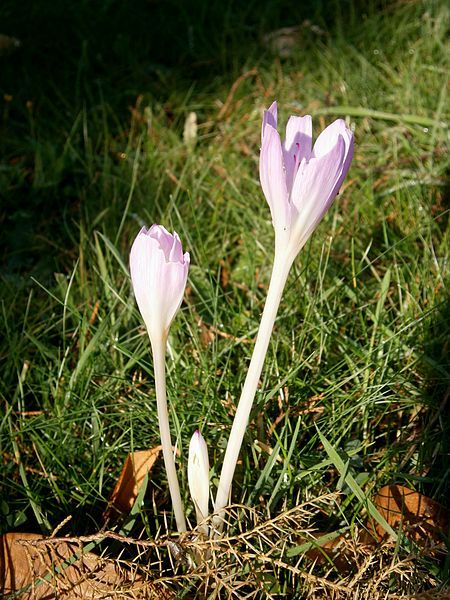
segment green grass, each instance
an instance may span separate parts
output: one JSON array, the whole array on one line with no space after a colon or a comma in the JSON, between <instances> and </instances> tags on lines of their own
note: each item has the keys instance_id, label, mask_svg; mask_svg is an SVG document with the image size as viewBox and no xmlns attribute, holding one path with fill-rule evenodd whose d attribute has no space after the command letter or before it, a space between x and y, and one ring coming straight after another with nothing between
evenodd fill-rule
<instances>
[{"instance_id":1,"label":"green grass","mask_svg":"<svg viewBox=\"0 0 450 600\"><path fill-rule=\"evenodd\" d=\"M128 451L158 445L150 346L131 292L127 268L129 247L141 225L159 222L177 231L192 256L186 301L171 330L167 377L173 435L180 450L180 478L189 511L185 466L190 435L200 426L209 446L214 485L218 476L236 401L239 397L265 297L273 254L273 235L268 208L257 181L261 110L277 98L283 125L290 114L313 114L315 135L336 116L346 117L355 133L355 158L343 191L297 261L288 280L232 490L235 502L250 500L272 514L336 488L341 476L321 444L318 430L345 462L363 495L389 483L402 483L447 505L450 491L448 452L449 321L448 284L449 229L445 193L448 189L446 24L449 14L444 2L409 1L389 4L317 3L308 18L323 29L322 35L302 24L292 57L281 59L264 46L262 35L277 27L302 23L309 11L267 1L258 14L237 4L221 15L217 2L197 22L177 4L154 3L155 19L146 37L147 6L126 17L106 1L91 24L88 3L70 11L68 40L58 52L63 33L45 31L45 3L34 35L6 2L2 32L24 38L22 50L1 58L3 99L0 132L0 176L2 260L1 351L1 530L50 531L69 514L74 517L68 528L74 535L94 532ZM164 525L163 513L170 507L162 464L154 470L146 503L151 532ZM339 482L344 492L334 526L361 522L366 508L359 495ZM183 122L190 111L196 111L200 130L194 150L183 144ZM225 112L221 111L235 79L255 66L258 72L240 81ZM173 10L173 40L160 26ZM282 460L271 459L254 440L269 445ZM437 567L440 582L448 579L445 564Z\"/></svg>"}]
</instances>

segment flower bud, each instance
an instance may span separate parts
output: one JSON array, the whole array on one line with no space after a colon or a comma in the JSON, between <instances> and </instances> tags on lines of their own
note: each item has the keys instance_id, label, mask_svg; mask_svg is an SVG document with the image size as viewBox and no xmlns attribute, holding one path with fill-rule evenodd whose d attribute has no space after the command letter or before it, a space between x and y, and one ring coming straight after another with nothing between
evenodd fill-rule
<instances>
[{"instance_id":1,"label":"flower bud","mask_svg":"<svg viewBox=\"0 0 450 600\"><path fill-rule=\"evenodd\" d=\"M188 464L188 481L190 493L196 509L197 523L201 522L208 517L209 491L209 464L207 446L205 441L199 430L192 435L189 447Z\"/></svg>"},{"instance_id":2,"label":"flower bud","mask_svg":"<svg viewBox=\"0 0 450 600\"><path fill-rule=\"evenodd\" d=\"M133 288L138 306L152 341L166 338L171 323L181 304L186 284L190 260L189 253L184 254L179 236L175 233L171 234L162 226L154 224L147 230L144 226L135 239L130 252L130 269Z\"/></svg>"}]
</instances>

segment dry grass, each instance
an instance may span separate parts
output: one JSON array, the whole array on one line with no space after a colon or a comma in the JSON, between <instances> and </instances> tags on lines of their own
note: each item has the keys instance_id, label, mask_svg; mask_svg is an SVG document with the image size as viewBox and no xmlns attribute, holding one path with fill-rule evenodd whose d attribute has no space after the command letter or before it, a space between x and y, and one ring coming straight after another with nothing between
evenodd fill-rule
<instances>
[{"instance_id":1,"label":"dry grass","mask_svg":"<svg viewBox=\"0 0 450 600\"><path fill-rule=\"evenodd\" d=\"M20 598L44 598L53 589L63 598L194 598L255 599L260 598L363 599L428 598L411 593L433 589L437 584L429 568L424 567L424 556L403 550L391 541L376 544L363 527L350 529L324 544L321 551L316 540L321 536L314 524L318 514L330 514L338 508L339 497L333 493L305 503L271 518L266 518L255 510L239 505L232 506L227 513L229 526L226 535L216 540L198 538L195 531L176 537L163 536L154 540L136 539L119 535L112 531L76 538L25 539L19 544L25 549L34 584ZM101 544L103 548L102 558L91 553L92 548Z\"/></svg>"}]
</instances>

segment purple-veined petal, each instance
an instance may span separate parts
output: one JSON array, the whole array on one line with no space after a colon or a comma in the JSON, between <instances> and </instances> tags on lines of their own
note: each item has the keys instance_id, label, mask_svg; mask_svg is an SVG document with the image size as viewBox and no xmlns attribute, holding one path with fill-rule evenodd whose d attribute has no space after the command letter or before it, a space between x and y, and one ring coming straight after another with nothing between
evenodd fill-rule
<instances>
[{"instance_id":1,"label":"purple-veined petal","mask_svg":"<svg viewBox=\"0 0 450 600\"><path fill-rule=\"evenodd\" d=\"M286 170L286 181L288 191L291 191L296 171L304 158L307 162L311 156L312 142L312 120L311 116L307 115L303 117L291 116L288 121L286 128L286 138L283 147L284 162Z\"/></svg>"}]
</instances>

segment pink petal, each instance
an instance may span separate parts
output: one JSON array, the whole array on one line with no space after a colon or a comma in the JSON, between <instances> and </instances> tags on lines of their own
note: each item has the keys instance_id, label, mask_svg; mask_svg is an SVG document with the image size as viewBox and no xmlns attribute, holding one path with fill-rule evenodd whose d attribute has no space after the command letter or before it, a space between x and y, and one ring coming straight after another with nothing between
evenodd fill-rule
<instances>
[{"instance_id":1,"label":"pink petal","mask_svg":"<svg viewBox=\"0 0 450 600\"><path fill-rule=\"evenodd\" d=\"M179 262L169 262L164 272L164 279L159 282L163 296L164 303L162 306L162 314L164 322L169 326L179 309L182 302L187 279L188 269L188 264L183 264Z\"/></svg>"},{"instance_id":2,"label":"pink petal","mask_svg":"<svg viewBox=\"0 0 450 600\"><path fill-rule=\"evenodd\" d=\"M161 225L154 224L148 230L147 234L158 241L165 256L167 261L169 259L169 255L172 247L173 241L173 236Z\"/></svg>"},{"instance_id":3,"label":"pink petal","mask_svg":"<svg viewBox=\"0 0 450 600\"><path fill-rule=\"evenodd\" d=\"M265 127L268 124L272 126L276 131L277 127L277 103L278 102L274 101L268 110L264 111L263 119L262 124L261 137L263 140Z\"/></svg>"},{"instance_id":4,"label":"pink petal","mask_svg":"<svg viewBox=\"0 0 450 600\"><path fill-rule=\"evenodd\" d=\"M314 144L313 155L319 157L327 153L331 147L335 145L338 136L342 136L345 144L345 154L340 173L336 178L334 187L330 194L334 198L337 194L346 176L353 158L354 144L353 134L351 130L347 128L344 119L337 119L324 130L319 136Z\"/></svg>"},{"instance_id":5,"label":"pink petal","mask_svg":"<svg viewBox=\"0 0 450 600\"><path fill-rule=\"evenodd\" d=\"M314 145L313 152L313 157L319 158L327 154L336 145L339 135L343 136L347 130L347 128L343 119L337 119L323 130L318 137Z\"/></svg>"},{"instance_id":6,"label":"pink petal","mask_svg":"<svg viewBox=\"0 0 450 600\"><path fill-rule=\"evenodd\" d=\"M312 120L311 116L307 115L303 117L290 116L286 128L286 137L283 148L284 162L286 169L286 175L287 187L290 192L297 169L303 159L309 160L311 154L312 142Z\"/></svg>"},{"instance_id":7,"label":"pink petal","mask_svg":"<svg viewBox=\"0 0 450 600\"><path fill-rule=\"evenodd\" d=\"M130 270L134 294L140 311L147 326L153 321L153 314L160 312L159 306L155 307L159 299L152 291L155 284L155 271L157 278L161 273L162 265L165 264L165 257L161 249L157 240L141 230L133 244L130 253Z\"/></svg>"},{"instance_id":8,"label":"pink petal","mask_svg":"<svg viewBox=\"0 0 450 600\"><path fill-rule=\"evenodd\" d=\"M295 179L291 196L291 200L297 212L295 227L295 235L299 249L304 245L330 206L335 196L336 183L340 180L346 157L346 144L343 136L339 134L335 141L335 145L330 148L328 152L317 158L311 158L303 170L299 171Z\"/></svg>"},{"instance_id":9,"label":"pink petal","mask_svg":"<svg viewBox=\"0 0 450 600\"><path fill-rule=\"evenodd\" d=\"M339 171L336 175L334 184L332 188L329 192L329 198L326 199L329 204L337 194L348 171L353 158L354 144L353 134L351 130L347 128L344 119L337 119L324 130L320 134L315 142L312 154L314 157L319 159L327 155L336 147L339 137L341 137L344 143L344 156Z\"/></svg>"},{"instance_id":10,"label":"pink petal","mask_svg":"<svg viewBox=\"0 0 450 600\"><path fill-rule=\"evenodd\" d=\"M135 239L130 252L130 270L133 288L137 303L150 335L159 337L166 333L182 301L189 267L189 253L183 254L180 240L176 232L172 236L164 227L155 225L147 231L144 227Z\"/></svg>"},{"instance_id":11,"label":"pink petal","mask_svg":"<svg viewBox=\"0 0 450 600\"><path fill-rule=\"evenodd\" d=\"M173 237L173 241L171 249L169 255L168 260L174 262L183 262L183 254L181 242L178 234L174 231Z\"/></svg>"},{"instance_id":12,"label":"pink petal","mask_svg":"<svg viewBox=\"0 0 450 600\"><path fill-rule=\"evenodd\" d=\"M276 229L288 227L290 220L290 215L289 196L286 184L286 179L283 160L283 155L281 142L279 134L270 124L266 124L261 150L260 159L260 179L262 188L271 211L273 224Z\"/></svg>"},{"instance_id":13,"label":"pink petal","mask_svg":"<svg viewBox=\"0 0 450 600\"><path fill-rule=\"evenodd\" d=\"M354 139L353 132L345 126L343 121L343 126L341 130L341 134L344 140L345 146L345 155L344 160L342 166L340 175L337 180L334 188L331 194L333 198L337 195L342 184L347 174L351 164L353 158L354 150Z\"/></svg>"}]
</instances>

